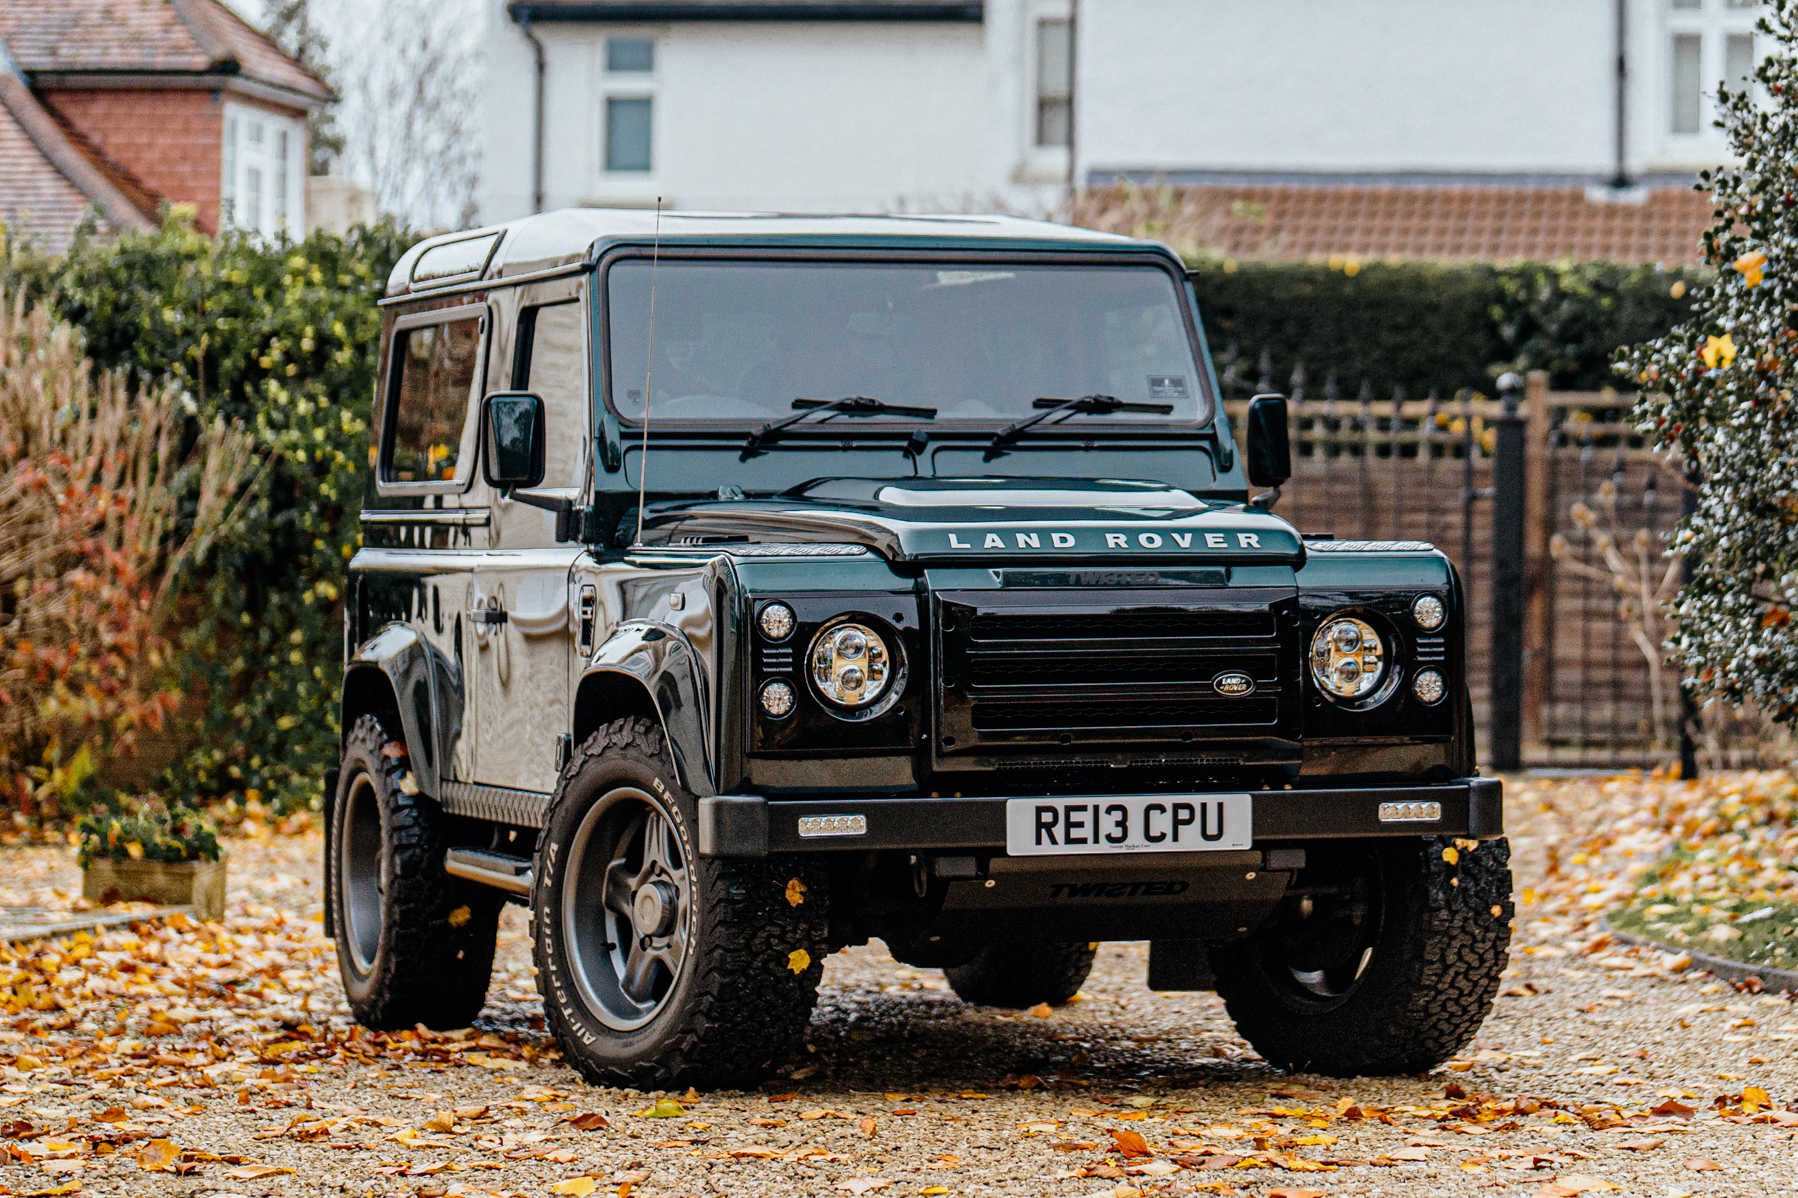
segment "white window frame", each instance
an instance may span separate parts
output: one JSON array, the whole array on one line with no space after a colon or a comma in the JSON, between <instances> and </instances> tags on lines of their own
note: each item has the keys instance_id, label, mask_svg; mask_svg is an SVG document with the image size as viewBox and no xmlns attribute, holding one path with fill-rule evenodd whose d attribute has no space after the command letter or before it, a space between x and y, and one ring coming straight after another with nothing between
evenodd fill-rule
<instances>
[{"instance_id":1,"label":"white window frame","mask_svg":"<svg viewBox=\"0 0 1798 1198\"><path fill-rule=\"evenodd\" d=\"M662 149L659 131L662 125L661 100L658 84L664 68L664 59L669 40L658 30L623 29L605 31L596 44L594 55L594 96L592 110L596 127L594 176L607 191L627 187L633 194L644 191L662 172ZM607 167L607 151L609 142L608 111L611 100L646 100L650 103L649 170L612 170ZM612 38L649 40L654 43L651 71L609 71L607 60L607 44Z\"/></svg>"},{"instance_id":2,"label":"white window frame","mask_svg":"<svg viewBox=\"0 0 1798 1198\"><path fill-rule=\"evenodd\" d=\"M1020 88L1017 132L1022 168L1018 182L1065 183L1071 147L1038 145L1037 140L1039 81L1039 25L1045 21L1072 21L1074 16L1072 0L1025 0L1019 10L1021 25L1017 34ZM1070 133L1073 140L1078 139L1078 52L1074 56L1070 98ZM1077 45L1078 30L1073 34Z\"/></svg>"},{"instance_id":3,"label":"white window frame","mask_svg":"<svg viewBox=\"0 0 1798 1198\"><path fill-rule=\"evenodd\" d=\"M223 110L219 227L235 227L272 238L284 230L296 240L306 235L306 123L252 106L227 101ZM257 213L247 211L258 196ZM260 129L260 141L254 135Z\"/></svg>"},{"instance_id":4,"label":"white window frame","mask_svg":"<svg viewBox=\"0 0 1798 1198\"><path fill-rule=\"evenodd\" d=\"M1717 115L1716 98L1720 82L1727 81L1727 48L1730 35L1755 35L1755 24L1762 12L1762 5L1736 6L1728 0L1700 0L1696 8L1674 8L1674 0L1653 0L1660 12L1659 56L1660 60L1659 83L1654 107L1656 127L1663 145L1673 152L1712 151L1726 148L1723 134L1712 125ZM1700 36L1700 96L1697 132L1675 132L1674 89L1674 38L1683 35ZM1765 46L1755 46L1756 66L1765 53Z\"/></svg>"}]
</instances>

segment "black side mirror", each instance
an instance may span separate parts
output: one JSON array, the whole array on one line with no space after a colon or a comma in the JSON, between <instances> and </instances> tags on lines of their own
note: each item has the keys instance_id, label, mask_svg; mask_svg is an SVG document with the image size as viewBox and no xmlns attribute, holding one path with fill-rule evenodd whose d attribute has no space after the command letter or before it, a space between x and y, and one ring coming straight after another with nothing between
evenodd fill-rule
<instances>
[{"instance_id":1,"label":"black side mirror","mask_svg":"<svg viewBox=\"0 0 1798 1198\"><path fill-rule=\"evenodd\" d=\"M484 451L482 455L484 478L491 487L507 490L537 487L544 479L546 468L546 421L543 401L536 394L527 392L499 392L488 395L484 401L482 428Z\"/></svg>"},{"instance_id":2,"label":"black side mirror","mask_svg":"<svg viewBox=\"0 0 1798 1198\"><path fill-rule=\"evenodd\" d=\"M1285 397L1275 394L1264 394L1252 398L1247 411L1247 448L1245 466L1248 480L1253 486L1277 488L1291 477L1291 457L1288 427L1288 409Z\"/></svg>"}]
</instances>

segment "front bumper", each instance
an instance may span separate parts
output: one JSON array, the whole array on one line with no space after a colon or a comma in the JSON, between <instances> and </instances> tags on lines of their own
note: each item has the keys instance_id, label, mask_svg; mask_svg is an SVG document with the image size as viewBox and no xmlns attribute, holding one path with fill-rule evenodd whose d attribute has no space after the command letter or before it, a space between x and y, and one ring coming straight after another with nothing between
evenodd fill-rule
<instances>
[{"instance_id":1,"label":"front bumper","mask_svg":"<svg viewBox=\"0 0 1798 1198\"><path fill-rule=\"evenodd\" d=\"M771 853L847 850L948 850L1005 853L1007 797L933 798L867 798L772 800L752 795L719 795L699 800L698 839L702 856L763 858ZM1504 835L1501 780L1478 777L1433 786L1268 791L1252 792L1255 843L1394 836L1452 836L1484 840ZM1440 803L1439 819L1382 818L1382 804L1422 805ZM827 828L865 827L865 831L848 834L801 836L800 820L827 821Z\"/></svg>"}]
</instances>

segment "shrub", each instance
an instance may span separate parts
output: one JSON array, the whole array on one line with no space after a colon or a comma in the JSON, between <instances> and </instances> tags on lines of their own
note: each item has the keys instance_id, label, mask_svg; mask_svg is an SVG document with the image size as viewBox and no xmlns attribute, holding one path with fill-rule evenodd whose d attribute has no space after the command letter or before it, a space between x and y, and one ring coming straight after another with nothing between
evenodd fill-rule
<instances>
[{"instance_id":1,"label":"shrub","mask_svg":"<svg viewBox=\"0 0 1798 1198\"><path fill-rule=\"evenodd\" d=\"M1346 397L1365 389L1382 400L1401 387L1412 398L1485 387L1503 370L1546 370L1555 389L1592 390L1615 383L1608 364L1617 348L1665 332L1688 312L1690 292L1708 277L1703 271L1600 263L1526 263L1501 266L1418 262L1327 265L1289 262L1228 262L1207 258L1193 265L1193 280L1215 363L1248 390L1258 385L1265 361L1268 381L1275 391L1290 391L1296 366L1303 365L1307 394L1316 399L1331 378Z\"/></svg>"},{"instance_id":2,"label":"shrub","mask_svg":"<svg viewBox=\"0 0 1798 1198\"><path fill-rule=\"evenodd\" d=\"M1776 45L1754 74L1761 88L1720 91L1719 112L1739 165L1706 173L1701 179L1716 199L1717 220L1704 239L1706 257L1719 269L1715 280L1701 291L1692 320L1619 356L1618 369L1644 390L1634 413L1639 429L1665 447L1676 465L1701 475L1695 511L1681 526L1675 545L1695 566L1675 605L1679 628L1671 644L1694 689L1736 703L1751 699L1765 714L1787 725L1798 723L1798 636L1794 635L1793 609L1798 600L1798 359L1798 193L1798 0L1774 0L1758 26Z\"/></svg>"},{"instance_id":3,"label":"shrub","mask_svg":"<svg viewBox=\"0 0 1798 1198\"><path fill-rule=\"evenodd\" d=\"M124 372L137 389L173 386L191 408L184 436L221 417L244 424L266 464L244 495L241 519L214 545L207 572L190 576L187 599L195 617L181 637L182 671L205 698L204 712L188 732L191 746L163 781L173 792L215 798L235 793L292 803L317 797L323 772L337 757L336 697L341 677L342 581L344 564L355 549L380 327L377 305L392 264L415 237L386 223L341 237L318 230L301 241L267 241L232 231L209 239L175 213L157 231L125 234L111 242L79 237L63 260L29 269L24 281L83 332L97 367ZM185 493L181 516L191 520L193 496Z\"/></svg>"},{"instance_id":4,"label":"shrub","mask_svg":"<svg viewBox=\"0 0 1798 1198\"><path fill-rule=\"evenodd\" d=\"M143 729L157 730L182 701L167 641L171 594L184 566L205 559L216 536L229 532L236 497L251 472L250 438L219 418L197 425L192 453L181 452L181 400L172 386L158 386L131 397L117 373L92 370L78 332L39 305L26 310L24 294L0 292L0 554L0 788L25 810L54 809L72 799L93 772L96 755L132 753Z\"/></svg>"}]
</instances>

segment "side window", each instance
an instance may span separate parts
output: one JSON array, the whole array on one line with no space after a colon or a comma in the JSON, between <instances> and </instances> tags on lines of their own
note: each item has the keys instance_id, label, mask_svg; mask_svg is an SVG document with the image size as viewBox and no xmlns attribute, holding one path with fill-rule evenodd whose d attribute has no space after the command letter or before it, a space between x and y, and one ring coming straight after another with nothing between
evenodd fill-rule
<instances>
[{"instance_id":1,"label":"side window","mask_svg":"<svg viewBox=\"0 0 1798 1198\"><path fill-rule=\"evenodd\" d=\"M545 487L578 486L583 482L586 444L585 421L588 408L588 376L585 348L585 322L578 301L525 309L521 314L517 352L513 366L513 388L533 391L544 400L548 431Z\"/></svg>"},{"instance_id":2,"label":"side window","mask_svg":"<svg viewBox=\"0 0 1798 1198\"><path fill-rule=\"evenodd\" d=\"M404 329L394 333L389 380L391 407L385 432L386 451L381 473L383 482L405 484L461 481L463 434L479 364L485 321L478 314Z\"/></svg>"}]
</instances>

